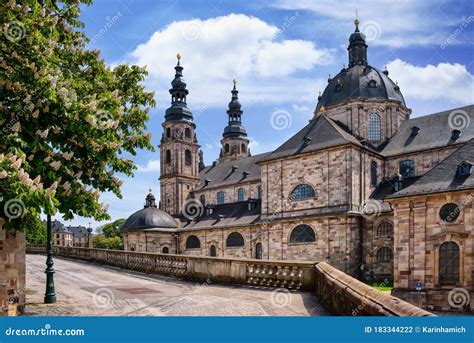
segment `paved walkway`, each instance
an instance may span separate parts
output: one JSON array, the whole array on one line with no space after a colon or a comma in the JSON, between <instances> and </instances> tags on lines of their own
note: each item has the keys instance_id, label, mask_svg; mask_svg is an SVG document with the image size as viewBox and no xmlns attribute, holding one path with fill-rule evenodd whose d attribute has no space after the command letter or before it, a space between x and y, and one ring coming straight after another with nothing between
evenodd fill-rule
<instances>
[{"instance_id":1,"label":"paved walkway","mask_svg":"<svg viewBox=\"0 0 474 343\"><path fill-rule=\"evenodd\" d=\"M27 300L26 315L60 316L65 315L144 316L287 316L330 315L318 302L316 296L309 292L302 292L256 288L234 285L196 283L164 277L132 272L112 267L97 265L85 262L59 258L55 258L55 283L58 303L50 305L43 304L45 285L45 255L27 255L27 285L26 296Z\"/></svg>"}]
</instances>

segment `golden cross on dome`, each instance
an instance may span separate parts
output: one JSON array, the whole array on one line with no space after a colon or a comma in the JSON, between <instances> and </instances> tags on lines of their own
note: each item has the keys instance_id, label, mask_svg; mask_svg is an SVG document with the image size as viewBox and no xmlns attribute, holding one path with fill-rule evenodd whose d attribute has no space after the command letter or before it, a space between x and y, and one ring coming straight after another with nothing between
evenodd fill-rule
<instances>
[{"instance_id":1,"label":"golden cross on dome","mask_svg":"<svg viewBox=\"0 0 474 343\"><path fill-rule=\"evenodd\" d=\"M354 21L355 26L356 24L356 28L358 28L359 23L360 23L358 15L358 9L356 9L355 12L356 19Z\"/></svg>"},{"instance_id":2,"label":"golden cross on dome","mask_svg":"<svg viewBox=\"0 0 474 343\"><path fill-rule=\"evenodd\" d=\"M153 188L149 187L149 193L152 193L152 189Z\"/></svg>"},{"instance_id":3,"label":"golden cross on dome","mask_svg":"<svg viewBox=\"0 0 474 343\"><path fill-rule=\"evenodd\" d=\"M176 56L178 60L179 62L181 58L181 57L180 53L178 52Z\"/></svg>"},{"instance_id":4,"label":"golden cross on dome","mask_svg":"<svg viewBox=\"0 0 474 343\"><path fill-rule=\"evenodd\" d=\"M233 79L233 81L234 87L237 83L236 79Z\"/></svg>"}]
</instances>

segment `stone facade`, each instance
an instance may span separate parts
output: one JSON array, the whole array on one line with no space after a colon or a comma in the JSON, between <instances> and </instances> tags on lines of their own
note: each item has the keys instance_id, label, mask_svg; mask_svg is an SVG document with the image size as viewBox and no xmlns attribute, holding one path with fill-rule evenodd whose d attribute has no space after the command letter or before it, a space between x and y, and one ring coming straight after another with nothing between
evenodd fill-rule
<instances>
[{"instance_id":1,"label":"stone facade","mask_svg":"<svg viewBox=\"0 0 474 343\"><path fill-rule=\"evenodd\" d=\"M450 291L457 288L463 288L469 295L470 303L464 307L474 309L474 282L473 278L474 262L474 238L472 234L474 230L474 194L471 190L466 192L446 193L408 198L393 199L395 229L394 245L395 253L394 274L394 291L397 296L427 308L437 310L464 310L450 304ZM459 277L457 281L449 282L441 282L439 278L440 272L440 256L439 247L446 242L454 242L459 248ZM462 206L459 216L453 223L444 222L440 217L440 208L447 203L455 203ZM417 283L421 286L421 291L415 291ZM456 300L451 292L452 301Z\"/></svg>"},{"instance_id":2,"label":"stone facade","mask_svg":"<svg viewBox=\"0 0 474 343\"><path fill-rule=\"evenodd\" d=\"M24 309L25 301L26 273L25 254L25 234L13 231L8 231L2 228L4 221L1 217L0 220L0 305L1 307L0 316L13 316L22 314Z\"/></svg>"}]
</instances>

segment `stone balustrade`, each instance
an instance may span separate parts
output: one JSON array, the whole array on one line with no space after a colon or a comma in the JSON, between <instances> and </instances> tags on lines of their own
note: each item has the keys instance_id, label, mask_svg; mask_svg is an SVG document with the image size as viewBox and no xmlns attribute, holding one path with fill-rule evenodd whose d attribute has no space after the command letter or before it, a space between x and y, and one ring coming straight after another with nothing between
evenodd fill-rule
<instances>
[{"instance_id":1,"label":"stone balustrade","mask_svg":"<svg viewBox=\"0 0 474 343\"><path fill-rule=\"evenodd\" d=\"M314 291L324 306L336 315L344 315L365 316L369 315L390 316L428 316L432 314L406 302L377 290L361 282L324 262L283 261L267 260L237 259L214 257L207 257L112 250L54 246L53 251L54 255L93 262L151 274L167 275L187 279L235 283L263 287L297 289ZM27 252L46 254L45 246L27 245Z\"/></svg>"}]
</instances>

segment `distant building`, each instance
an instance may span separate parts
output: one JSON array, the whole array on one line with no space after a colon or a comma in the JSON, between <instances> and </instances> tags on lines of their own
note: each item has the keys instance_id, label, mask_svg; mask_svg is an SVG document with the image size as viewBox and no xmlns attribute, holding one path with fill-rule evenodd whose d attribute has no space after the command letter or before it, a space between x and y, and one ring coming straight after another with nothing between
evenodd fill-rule
<instances>
[{"instance_id":1,"label":"distant building","mask_svg":"<svg viewBox=\"0 0 474 343\"><path fill-rule=\"evenodd\" d=\"M88 247L88 232L86 227L82 226L66 226L58 220L53 220L51 224L52 226L52 235L53 245L62 246L73 247L71 246L80 247ZM46 227L46 221L43 221L43 222Z\"/></svg>"},{"instance_id":2,"label":"distant building","mask_svg":"<svg viewBox=\"0 0 474 343\"><path fill-rule=\"evenodd\" d=\"M88 247L88 241L89 235L86 227L82 226L68 226L67 229L72 232L73 236L73 246L78 247Z\"/></svg>"},{"instance_id":3,"label":"distant building","mask_svg":"<svg viewBox=\"0 0 474 343\"><path fill-rule=\"evenodd\" d=\"M472 105L410 119L411 111L406 104L398 84L389 78L389 72L369 65L365 37L356 23L355 31L349 36L348 62L334 77L330 77L323 93L319 95L313 117L307 125L273 151L254 156L250 154L246 130L242 121L243 114L235 82L227 112L228 123L223 131L220 156L211 166L204 166L192 113L185 102L188 94L179 55L171 90L171 106L166 110L160 147L160 206L156 205L154 195L148 194L144 208L131 216L123 226L124 250L221 257L287 260L325 261L338 268L365 281L393 281L395 295L432 309L452 309L452 291L462 288L467 302L465 308L474 308L474 117L474 109Z\"/></svg>"}]
</instances>

